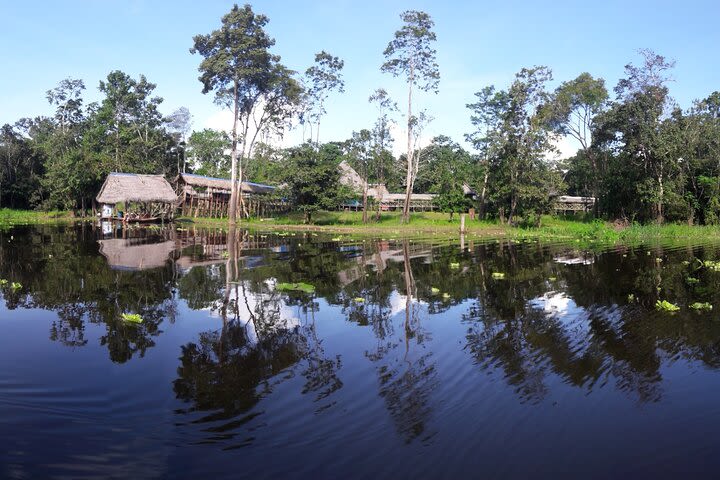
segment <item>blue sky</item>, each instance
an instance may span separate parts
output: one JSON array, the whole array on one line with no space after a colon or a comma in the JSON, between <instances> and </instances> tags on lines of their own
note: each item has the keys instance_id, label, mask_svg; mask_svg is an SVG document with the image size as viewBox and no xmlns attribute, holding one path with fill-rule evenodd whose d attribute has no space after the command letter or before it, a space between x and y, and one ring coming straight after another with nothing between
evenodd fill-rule
<instances>
[{"instance_id":1,"label":"blue sky","mask_svg":"<svg viewBox=\"0 0 720 480\"><path fill-rule=\"evenodd\" d=\"M459 141L471 128L466 104L473 101L473 93L490 84L505 88L521 67L545 64L553 69L554 85L586 71L605 78L610 90L621 76L625 63L638 61L637 48L648 48L677 61L671 93L682 107L720 88L720 65L718 61L720 1L616 1L590 2L566 1L455 1L345 0L317 1L265 0L252 3L254 10L265 14L271 19L267 29L276 40L274 50L288 67L302 72L312 63L314 53L323 49L345 60L346 94L331 96L321 127L321 140L339 140L372 123L376 112L366 101L372 90L383 85L401 102L405 97L404 83L379 72L384 48L400 24L399 15L405 8L428 11L436 23L438 61L441 72L440 94L419 96L418 101L435 119L424 136L445 134ZM158 86L156 92L165 99L161 110L166 114L183 105L191 110L195 129L226 124L210 95L202 95L197 70L200 58L189 53L193 35L215 30L233 2L134 0L109 2L97 0L31 1L0 0L0 66L0 124L13 122L21 117L50 114L44 92L68 76L85 80L88 101L100 99L97 83L115 68L136 76L142 73ZM300 131L289 133L286 142L300 142Z\"/></svg>"}]
</instances>

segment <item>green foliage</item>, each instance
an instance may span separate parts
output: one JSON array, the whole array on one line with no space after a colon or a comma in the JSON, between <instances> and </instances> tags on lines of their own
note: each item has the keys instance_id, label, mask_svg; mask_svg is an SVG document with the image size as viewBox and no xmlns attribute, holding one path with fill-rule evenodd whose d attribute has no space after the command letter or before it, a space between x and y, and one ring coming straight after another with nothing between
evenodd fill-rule
<instances>
[{"instance_id":1,"label":"green foliage","mask_svg":"<svg viewBox=\"0 0 720 480\"><path fill-rule=\"evenodd\" d=\"M395 32L394 39L389 43L384 52L386 60L380 69L384 72L388 72L395 76L404 76L408 83L426 91L437 91L440 76L438 64L436 62L436 52L431 45L437 40L436 35L433 31L434 23L427 13L421 11L407 10L400 15L404 25L399 30Z\"/></svg>"},{"instance_id":2,"label":"green foliage","mask_svg":"<svg viewBox=\"0 0 720 480\"><path fill-rule=\"evenodd\" d=\"M344 66L344 61L330 54L323 50L315 55L315 64L305 71L305 81L304 110L299 121L303 123L306 121L317 125L317 135L315 141L319 143L319 126L321 117L326 113L324 104L329 94L333 91L344 92L344 82L342 78L341 72Z\"/></svg>"},{"instance_id":3,"label":"green foliage","mask_svg":"<svg viewBox=\"0 0 720 480\"><path fill-rule=\"evenodd\" d=\"M548 67L536 67L529 69L523 69L516 74L515 80L507 91L497 91L490 85L476 94L477 102L466 106L472 110L471 120L476 130L467 137L487 160L489 172L488 186L491 193L489 199L495 214L503 221L511 224L517 215L527 220L534 218L534 223L539 223L540 215L549 211L551 206L550 194L559 189L561 182L559 174L546 159L547 153L552 151L551 137L540 107L548 102L549 96L545 89L546 83L553 78Z\"/></svg>"},{"instance_id":4,"label":"green foliage","mask_svg":"<svg viewBox=\"0 0 720 480\"><path fill-rule=\"evenodd\" d=\"M188 140L188 156L190 157L192 169L195 173L213 177L228 178L230 173L230 160L229 156L226 152L230 149L231 145L230 139L226 133L222 131L210 129L204 129L204 130L192 132Z\"/></svg>"},{"instance_id":5,"label":"green foliage","mask_svg":"<svg viewBox=\"0 0 720 480\"><path fill-rule=\"evenodd\" d=\"M415 192L430 192L438 194L434 203L442 211L451 214L465 212L474 205L471 197L465 194L464 185L477 184L477 174L481 171L477 167L475 159L457 143L445 136L439 136L434 138L431 144L423 149L418 153L421 167L415 185Z\"/></svg>"},{"instance_id":6,"label":"green foliage","mask_svg":"<svg viewBox=\"0 0 720 480\"><path fill-rule=\"evenodd\" d=\"M688 307L694 310L701 311L709 311L713 309L713 305L707 302L695 302L691 304Z\"/></svg>"},{"instance_id":7,"label":"green foliage","mask_svg":"<svg viewBox=\"0 0 720 480\"><path fill-rule=\"evenodd\" d=\"M655 305L656 310L673 313L671 312L676 312L680 310L680 307L676 305L665 300L657 300L656 304Z\"/></svg>"},{"instance_id":8,"label":"green foliage","mask_svg":"<svg viewBox=\"0 0 720 480\"><path fill-rule=\"evenodd\" d=\"M311 214L322 209L334 209L352 195L347 189L342 187L339 182L340 175L338 167L342 153L339 147L334 144L325 144L316 149L312 143L307 143L302 146L290 149L284 179L286 186L283 193L294 208L304 213L306 222L311 221Z\"/></svg>"},{"instance_id":9,"label":"green foliage","mask_svg":"<svg viewBox=\"0 0 720 480\"><path fill-rule=\"evenodd\" d=\"M121 316L122 320L126 322L138 324L143 322L141 315L134 313L122 313Z\"/></svg>"},{"instance_id":10,"label":"green foliage","mask_svg":"<svg viewBox=\"0 0 720 480\"><path fill-rule=\"evenodd\" d=\"M282 282L275 285L278 291L287 292L289 291L294 292L300 292L308 294L311 294L315 292L315 286L307 283L302 282L292 283L286 283Z\"/></svg>"}]
</instances>

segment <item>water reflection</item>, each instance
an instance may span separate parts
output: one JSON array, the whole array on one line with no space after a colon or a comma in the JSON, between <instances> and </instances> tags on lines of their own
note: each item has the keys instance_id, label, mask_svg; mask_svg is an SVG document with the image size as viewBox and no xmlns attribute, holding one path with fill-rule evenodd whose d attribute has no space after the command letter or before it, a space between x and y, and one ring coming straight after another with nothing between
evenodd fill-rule
<instances>
[{"instance_id":1,"label":"water reflection","mask_svg":"<svg viewBox=\"0 0 720 480\"><path fill-rule=\"evenodd\" d=\"M701 261L720 257L718 246L661 247L623 246L594 250L537 242L479 242L465 238L463 248L437 242L370 239L339 240L316 234L274 234L206 229L138 229L124 232L122 238L109 238L86 227L37 228L0 231L0 288L5 311L41 309L54 313L48 325L50 340L75 352L101 347L105 357L118 364L144 360L154 349L172 364L173 376L165 381L179 405L172 412L173 424L190 431L191 442L217 444L225 448L255 446L264 429L278 428L268 412L281 410L280 391L308 412L307 423L327 418L349 427L350 422L384 422L378 417L368 418L347 406L357 397L370 406L379 401L396 435L406 445L435 443L443 428L444 404L452 397L474 396L487 383L507 389L519 404L537 407L567 387L585 396L613 392L642 405L661 404L675 372L716 371L720 366L720 325L710 312L695 312L687 307L696 301L720 305L720 274ZM655 302L664 299L684 307L675 315L655 311ZM278 289L279 284L311 284L312 291ZM123 322L122 313L140 313L142 324ZM451 383L447 372L463 372L468 381Z\"/></svg>"}]
</instances>

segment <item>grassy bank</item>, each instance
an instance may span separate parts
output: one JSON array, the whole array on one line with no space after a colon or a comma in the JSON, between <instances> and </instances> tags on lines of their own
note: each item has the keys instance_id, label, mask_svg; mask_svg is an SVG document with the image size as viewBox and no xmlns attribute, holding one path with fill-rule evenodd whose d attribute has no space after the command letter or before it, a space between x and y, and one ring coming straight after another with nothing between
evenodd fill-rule
<instances>
[{"instance_id":1,"label":"grassy bank","mask_svg":"<svg viewBox=\"0 0 720 480\"><path fill-rule=\"evenodd\" d=\"M293 213L269 219L261 219L253 218L241 221L240 225L245 228L260 230L333 232L359 234L399 233L408 234L417 233L455 235L459 234L460 224L459 216L455 215L453 219L449 220L449 215L435 212L427 212L413 213L409 224L401 224L401 217L399 212L384 212L378 221L373 214L368 224L362 223L362 212L318 212L313 215L311 224L305 224L302 213ZM490 236L504 236L513 228L491 221L468 221L466 227L475 233ZM179 221L192 223L196 225L217 226L227 226L227 219L187 218L180 218Z\"/></svg>"},{"instance_id":2,"label":"grassy bank","mask_svg":"<svg viewBox=\"0 0 720 480\"><path fill-rule=\"evenodd\" d=\"M609 222L576 218L560 218L545 216L540 227L512 227L492 221L466 220L467 235L486 238L510 238L514 239L537 238L549 240L579 241L585 244L599 243L682 242L720 241L720 226L692 226L676 224L619 226ZM243 228L266 231L306 231L335 233L354 236L431 236L452 238L459 237L460 219L457 215L451 220L447 214L432 212L413 213L409 224L401 224L399 212L384 212L379 220L372 219L370 223L362 224L362 212L318 212L313 215L313 224L304 224L302 213L293 213L273 218L244 220L239 224ZM66 223L78 220L69 212L58 211L46 212L0 209L0 227L9 227L17 225ZM178 224L215 228L227 228L227 219L190 218L178 218Z\"/></svg>"},{"instance_id":3,"label":"grassy bank","mask_svg":"<svg viewBox=\"0 0 720 480\"><path fill-rule=\"evenodd\" d=\"M541 238L551 240L572 240L587 243L632 243L662 241L695 241L720 240L720 226L692 226L676 224L619 226L609 222L598 220L587 220L545 216L540 227L512 227L492 221L467 220L466 227L469 235L490 238ZM374 221L363 225L361 212L317 212L311 225L304 224L302 214L292 214L271 219L249 219L241 222L242 227L256 230L277 231L319 231L349 234L355 236L389 234L406 236L429 234L451 237L459 236L460 221L457 215L450 221L448 215L434 212L414 213L409 224L401 224L399 213L391 212L383 213L379 221ZM223 227L227 225L227 219L179 219L200 226Z\"/></svg>"},{"instance_id":4,"label":"grassy bank","mask_svg":"<svg viewBox=\"0 0 720 480\"><path fill-rule=\"evenodd\" d=\"M74 221L79 219L73 217L69 211L51 211L47 212L26 210L16 210L4 208L0 210L0 227L8 227L20 225L41 224L66 223Z\"/></svg>"}]
</instances>

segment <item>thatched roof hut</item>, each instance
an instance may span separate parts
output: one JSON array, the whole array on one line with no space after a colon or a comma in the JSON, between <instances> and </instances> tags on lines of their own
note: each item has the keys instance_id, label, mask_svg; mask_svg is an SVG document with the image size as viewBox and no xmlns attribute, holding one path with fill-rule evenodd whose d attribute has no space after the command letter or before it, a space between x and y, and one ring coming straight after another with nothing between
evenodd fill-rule
<instances>
[{"instance_id":1,"label":"thatched roof hut","mask_svg":"<svg viewBox=\"0 0 720 480\"><path fill-rule=\"evenodd\" d=\"M230 194L231 190L231 180L186 173L182 173L178 179L187 186L206 188L210 191L218 193L225 193ZM277 188L273 186L250 182L242 182L241 186L243 193L264 194L271 193Z\"/></svg>"},{"instance_id":2,"label":"thatched roof hut","mask_svg":"<svg viewBox=\"0 0 720 480\"><path fill-rule=\"evenodd\" d=\"M165 179L162 175L153 175L118 173L109 174L96 198L99 203L112 205L124 202L153 203L175 203L178 199L172 187Z\"/></svg>"}]
</instances>

